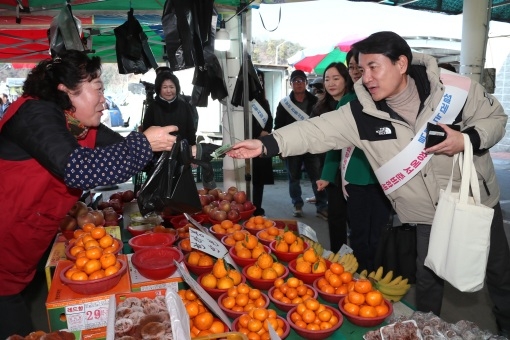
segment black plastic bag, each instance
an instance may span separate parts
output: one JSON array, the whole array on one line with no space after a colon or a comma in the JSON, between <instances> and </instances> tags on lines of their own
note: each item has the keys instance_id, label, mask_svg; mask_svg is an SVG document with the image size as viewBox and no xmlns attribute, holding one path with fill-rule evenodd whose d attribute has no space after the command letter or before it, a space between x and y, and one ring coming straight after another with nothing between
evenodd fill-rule
<instances>
[{"instance_id":1,"label":"black plastic bag","mask_svg":"<svg viewBox=\"0 0 510 340\"><path fill-rule=\"evenodd\" d=\"M151 212L170 214L174 214L187 213L192 214L198 212L202 209L192 171L191 166L191 151L187 140L182 140L178 139L172 150L162 153L148 179L140 190L137 201L141 214L145 215Z\"/></svg>"},{"instance_id":2,"label":"black plastic bag","mask_svg":"<svg viewBox=\"0 0 510 340\"><path fill-rule=\"evenodd\" d=\"M417 255L416 236L416 227L405 224L398 226L387 226L383 229L374 261L374 267L383 266L385 273L393 269L394 277L401 275L409 280L409 283L416 283L416 259Z\"/></svg>"}]
</instances>

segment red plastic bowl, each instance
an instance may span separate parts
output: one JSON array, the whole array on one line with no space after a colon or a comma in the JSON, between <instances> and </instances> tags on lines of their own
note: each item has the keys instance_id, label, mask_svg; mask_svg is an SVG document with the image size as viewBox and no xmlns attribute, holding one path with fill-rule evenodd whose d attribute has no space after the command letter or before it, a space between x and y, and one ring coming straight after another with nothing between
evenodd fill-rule
<instances>
[{"instance_id":1,"label":"red plastic bowl","mask_svg":"<svg viewBox=\"0 0 510 340\"><path fill-rule=\"evenodd\" d=\"M202 278L209 273L205 273L198 276L197 281L202 288L213 298L218 301L218 299L222 294L227 292L227 289L221 289L204 287L201 282ZM243 276L241 276L241 283L245 283L247 279Z\"/></svg>"},{"instance_id":2,"label":"red plastic bowl","mask_svg":"<svg viewBox=\"0 0 510 340\"><path fill-rule=\"evenodd\" d=\"M214 225L215 224L221 224L221 221L215 220L210 217L209 216L209 220L210 224ZM239 222L242 218L240 216L239 218L230 220L230 222L231 220L234 224Z\"/></svg>"},{"instance_id":3,"label":"red plastic bowl","mask_svg":"<svg viewBox=\"0 0 510 340\"><path fill-rule=\"evenodd\" d=\"M290 328L289 322L282 317L281 316L277 316L277 318L283 321L284 325L283 333L281 337L280 337L282 340L286 338L289 335L291 326ZM239 317L238 317L233 321L232 325L232 329L237 332L239 331L239 327L238 325L239 321Z\"/></svg>"},{"instance_id":4,"label":"red plastic bowl","mask_svg":"<svg viewBox=\"0 0 510 340\"><path fill-rule=\"evenodd\" d=\"M128 242L134 252L144 249L154 247L163 246L170 247L174 243L176 239L176 235L169 233L144 233L144 234L131 238Z\"/></svg>"},{"instance_id":5,"label":"red plastic bowl","mask_svg":"<svg viewBox=\"0 0 510 340\"><path fill-rule=\"evenodd\" d=\"M253 287L262 290L267 290L274 286L274 282L279 278L285 279L289 274L289 271L287 267L285 267L285 271L283 275L280 276L275 279L270 280L264 279L256 279L248 276L247 273L247 269L250 267L245 265L242 271L243 277L247 277L246 278L251 285Z\"/></svg>"},{"instance_id":6,"label":"red plastic bowl","mask_svg":"<svg viewBox=\"0 0 510 340\"><path fill-rule=\"evenodd\" d=\"M304 242L304 250L300 252L295 253L289 252L282 252L275 249L276 243L276 241L272 241L269 246L271 250L279 260L285 262L289 262L297 258L299 255L304 253L309 247L308 243Z\"/></svg>"},{"instance_id":7,"label":"red plastic bowl","mask_svg":"<svg viewBox=\"0 0 510 340\"><path fill-rule=\"evenodd\" d=\"M190 253L190 250L188 250L182 249L181 243L185 240L189 240L189 238L184 238L178 242L177 247L184 255L186 255Z\"/></svg>"},{"instance_id":8,"label":"red plastic bowl","mask_svg":"<svg viewBox=\"0 0 510 340\"><path fill-rule=\"evenodd\" d=\"M125 261L120 259L116 259L121 263L121 267L118 272L109 276L100 279L92 280L79 281L68 279L65 275L66 272L74 266L74 264L71 264L63 269L60 273L60 278L61 282L70 288L74 292L80 294L86 295L90 295L99 294L107 291L115 287L120 281L122 277L127 270L127 265Z\"/></svg>"},{"instance_id":9,"label":"red plastic bowl","mask_svg":"<svg viewBox=\"0 0 510 340\"><path fill-rule=\"evenodd\" d=\"M273 240L268 240L261 238L259 234L263 231L265 230L263 229L261 230L259 230L256 234L257 237L260 243L262 243L264 245L269 247L271 242L275 241Z\"/></svg>"},{"instance_id":10,"label":"red plastic bowl","mask_svg":"<svg viewBox=\"0 0 510 340\"><path fill-rule=\"evenodd\" d=\"M70 249L74 246L75 242L76 241L70 241L68 245L67 245L65 249L66 258L72 261L76 261L76 257L70 254ZM116 255L120 253L123 247L123 244L121 240L116 238L114 238L115 242L119 245L118 249L113 253Z\"/></svg>"},{"instance_id":11,"label":"red plastic bowl","mask_svg":"<svg viewBox=\"0 0 510 340\"><path fill-rule=\"evenodd\" d=\"M251 234L256 236L258 232L261 232L259 231L263 230L267 228L259 229L249 228L246 226L246 222L247 221L243 222L242 227L246 230L250 232ZM275 223L273 220L273 225L274 227Z\"/></svg>"},{"instance_id":12,"label":"red plastic bowl","mask_svg":"<svg viewBox=\"0 0 510 340\"><path fill-rule=\"evenodd\" d=\"M330 306L325 305L327 309L329 309L333 314L337 316L339 322L331 328L326 330L313 330L313 331L303 328L299 327L291 320L291 316L294 311L296 311L297 307L293 307L287 314L287 320L291 328L300 336L305 339L315 340L319 340L327 338L331 336L343 323L343 317L339 310Z\"/></svg>"},{"instance_id":13,"label":"red plastic bowl","mask_svg":"<svg viewBox=\"0 0 510 340\"><path fill-rule=\"evenodd\" d=\"M209 230L212 235L217 239L221 241L222 238L227 235L231 235L227 233L219 233L213 230L211 225L211 227L209 227Z\"/></svg>"},{"instance_id":14,"label":"red plastic bowl","mask_svg":"<svg viewBox=\"0 0 510 340\"><path fill-rule=\"evenodd\" d=\"M228 317L234 319L242 315L247 313L246 311L238 312L225 308L222 303L223 299L227 297L227 293L223 293L218 299L218 304ZM269 305L270 301L267 295L261 292L261 296L265 299L266 302L264 306L260 307L261 308L267 308Z\"/></svg>"},{"instance_id":15,"label":"red plastic bowl","mask_svg":"<svg viewBox=\"0 0 510 340\"><path fill-rule=\"evenodd\" d=\"M386 318L392 314L393 310L392 303L385 299L384 301L388 308L388 312L386 315L380 316L373 318L368 318L357 316L347 313L343 306L345 297L342 297L338 303L338 306L341 312L349 322L358 326L365 327L372 327L380 325Z\"/></svg>"},{"instance_id":16,"label":"red plastic bowl","mask_svg":"<svg viewBox=\"0 0 510 340\"><path fill-rule=\"evenodd\" d=\"M316 279L321 277L324 276L324 273L302 273L297 271L296 268L296 258L288 263L288 267L290 271L293 275L294 276L302 280L304 283L309 284L313 284L313 283ZM331 262L327 260L326 261L326 268L329 269Z\"/></svg>"},{"instance_id":17,"label":"red plastic bowl","mask_svg":"<svg viewBox=\"0 0 510 340\"><path fill-rule=\"evenodd\" d=\"M269 299L277 306L277 308L283 311L287 312L294 307L298 305L296 304L291 304L285 303L274 298L272 294L276 287L272 286L268 291L267 296L268 294ZM307 287L313 290L314 292L314 298L317 299L318 295L317 291L313 287L309 285L304 285Z\"/></svg>"},{"instance_id":18,"label":"red plastic bowl","mask_svg":"<svg viewBox=\"0 0 510 340\"><path fill-rule=\"evenodd\" d=\"M183 227L187 224L190 223L183 214L170 219L170 221L174 228L177 229ZM194 219L199 223L203 225L204 221L203 217L197 215L195 216L190 216Z\"/></svg>"},{"instance_id":19,"label":"red plastic bowl","mask_svg":"<svg viewBox=\"0 0 510 340\"><path fill-rule=\"evenodd\" d=\"M161 280L167 278L173 274L177 269L174 263L174 260L181 263L184 257L181 251L174 247L167 247L163 246L161 247L154 247L145 249L141 249L133 254L131 258L131 262L141 275L151 280Z\"/></svg>"},{"instance_id":20,"label":"red plastic bowl","mask_svg":"<svg viewBox=\"0 0 510 340\"><path fill-rule=\"evenodd\" d=\"M313 283L313 286L314 290L318 292L319 296L323 299L328 302L334 303L338 303L346 294L335 294L327 293L323 291L318 288L317 284L320 279L321 278L317 278Z\"/></svg>"},{"instance_id":21,"label":"red plastic bowl","mask_svg":"<svg viewBox=\"0 0 510 340\"><path fill-rule=\"evenodd\" d=\"M186 254L184 258L184 262L189 271L196 275L200 275L202 274L211 272L213 268L214 264L213 264L209 266L203 266L193 265L188 262L189 254L190 253Z\"/></svg>"},{"instance_id":22,"label":"red plastic bowl","mask_svg":"<svg viewBox=\"0 0 510 340\"><path fill-rule=\"evenodd\" d=\"M257 259L249 258L250 259L238 257L236 253L235 247L231 247L229 250L229 253L232 258L237 265L243 267L249 266L253 264L257 261ZM265 251L270 255L271 251L269 247L265 246L263 246Z\"/></svg>"},{"instance_id":23,"label":"red plastic bowl","mask_svg":"<svg viewBox=\"0 0 510 340\"><path fill-rule=\"evenodd\" d=\"M233 245L229 245L225 243L225 239L230 235L224 235L221 239L221 243L229 250L232 246L233 248Z\"/></svg>"},{"instance_id":24,"label":"red plastic bowl","mask_svg":"<svg viewBox=\"0 0 510 340\"><path fill-rule=\"evenodd\" d=\"M254 207L254 208L240 212L240 218L243 220L249 219L252 216L256 209L256 207Z\"/></svg>"}]
</instances>

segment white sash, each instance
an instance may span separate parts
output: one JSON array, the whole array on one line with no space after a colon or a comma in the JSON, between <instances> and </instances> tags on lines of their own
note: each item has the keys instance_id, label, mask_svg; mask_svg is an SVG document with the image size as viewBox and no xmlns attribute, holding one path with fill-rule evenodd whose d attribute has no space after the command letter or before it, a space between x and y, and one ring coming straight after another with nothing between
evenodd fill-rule
<instances>
[{"instance_id":1,"label":"white sash","mask_svg":"<svg viewBox=\"0 0 510 340\"><path fill-rule=\"evenodd\" d=\"M309 118L310 117L292 102L289 96L283 98L280 102L284 108L288 111L288 113L298 121L305 120Z\"/></svg>"},{"instance_id":2,"label":"white sash","mask_svg":"<svg viewBox=\"0 0 510 340\"><path fill-rule=\"evenodd\" d=\"M341 151L341 164L340 162L341 179L342 191L344 195L344 198L347 199L348 197L345 187L348 183L345 178L346 171L352 155L356 147L352 146L348 146L350 147L343 148Z\"/></svg>"},{"instance_id":3,"label":"white sash","mask_svg":"<svg viewBox=\"0 0 510 340\"><path fill-rule=\"evenodd\" d=\"M253 117L254 116L262 128L264 128L268 120L268 114L260 104L257 100L253 99L255 100L250 101L250 105L252 110Z\"/></svg>"},{"instance_id":4,"label":"white sash","mask_svg":"<svg viewBox=\"0 0 510 340\"><path fill-rule=\"evenodd\" d=\"M382 188L387 196L399 188L412 178L423 168L433 155L424 152L424 147L426 138L427 126L426 122L419 130L411 142L399 153L381 167L374 171ZM445 91L442 100L438 105L434 113L428 121L432 123L440 122L444 124L452 123L462 108L466 100L470 85L471 79L446 70L441 69L440 77L445 87Z\"/></svg>"}]
</instances>

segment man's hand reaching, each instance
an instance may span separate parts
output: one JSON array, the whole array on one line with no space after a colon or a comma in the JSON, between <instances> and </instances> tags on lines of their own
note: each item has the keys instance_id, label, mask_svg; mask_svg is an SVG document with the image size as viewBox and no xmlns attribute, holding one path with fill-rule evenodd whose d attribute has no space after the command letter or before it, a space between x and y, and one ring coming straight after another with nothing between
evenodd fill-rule
<instances>
[{"instance_id":1,"label":"man's hand reaching","mask_svg":"<svg viewBox=\"0 0 510 340\"><path fill-rule=\"evenodd\" d=\"M241 159L252 158L259 156L262 152L262 147L263 145L261 141L257 139L249 139L235 144L232 149L226 153L229 157Z\"/></svg>"}]
</instances>

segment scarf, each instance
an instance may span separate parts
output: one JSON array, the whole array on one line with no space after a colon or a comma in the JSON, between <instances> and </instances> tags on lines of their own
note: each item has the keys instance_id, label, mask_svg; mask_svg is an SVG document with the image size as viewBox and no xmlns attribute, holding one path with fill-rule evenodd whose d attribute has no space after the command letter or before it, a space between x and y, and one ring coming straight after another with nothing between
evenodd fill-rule
<instances>
[{"instance_id":1,"label":"scarf","mask_svg":"<svg viewBox=\"0 0 510 340\"><path fill-rule=\"evenodd\" d=\"M64 111L68 128L69 130L77 140L80 140L85 138L88 132L89 128L84 126L74 115L74 112L72 112L67 110L65 111Z\"/></svg>"}]
</instances>

